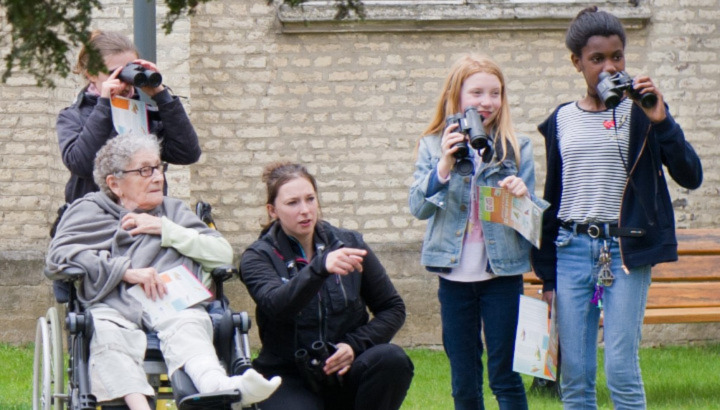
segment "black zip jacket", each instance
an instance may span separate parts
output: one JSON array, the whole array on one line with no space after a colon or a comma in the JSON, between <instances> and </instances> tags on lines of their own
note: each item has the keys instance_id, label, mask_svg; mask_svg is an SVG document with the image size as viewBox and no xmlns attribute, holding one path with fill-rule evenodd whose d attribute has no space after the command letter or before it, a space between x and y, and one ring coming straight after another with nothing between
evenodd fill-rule
<instances>
[{"instance_id":1,"label":"black zip jacket","mask_svg":"<svg viewBox=\"0 0 720 410\"><path fill-rule=\"evenodd\" d=\"M663 170L663 164L672 178L685 189L696 189L701 185L703 177L700 159L692 147L685 139L683 131L670 114L666 106L666 120L656 124L651 123L641 108L633 104L630 117L628 164L630 170L625 186L620 209L619 226L644 229L646 234L641 237L620 237L619 241L623 265L629 269L642 266L678 260L674 213ZM558 110L567 103L558 107L552 115L537 127L545 139L547 173L543 197L552 205L544 212L541 249L532 248L532 263L535 273L543 282L543 290L551 290L555 288L557 258L555 242L560 224L557 217L562 191L562 162L557 135L556 123Z\"/></svg>"},{"instance_id":2,"label":"black zip jacket","mask_svg":"<svg viewBox=\"0 0 720 410\"><path fill-rule=\"evenodd\" d=\"M406 316L405 305L380 262L357 232L336 228L325 222L319 222L315 231L316 254L310 262L302 260L298 245L283 232L279 223L275 223L243 253L241 260L241 277L256 305L256 316L262 347L255 363L260 369L295 370L294 353L299 348L310 349L313 342L320 340L333 343L345 343L352 347L356 357L372 346L389 342L403 324ZM362 273L356 271L346 275L329 274L324 267L327 253L343 246L367 250ZM371 320L367 310L374 314Z\"/></svg>"},{"instance_id":3,"label":"black zip jacket","mask_svg":"<svg viewBox=\"0 0 720 410\"><path fill-rule=\"evenodd\" d=\"M60 150L63 162L71 174L65 189L66 204L91 192L99 191L99 187L94 182L92 173L96 154L107 141L117 135L112 122L110 99L88 94L83 90L72 105L63 109L58 115L56 128ZM171 95L167 88L153 97L158 107L148 105L149 127L151 132L161 139L161 159L172 164L187 165L194 163L200 158L201 152L197 135L178 97ZM136 90L135 99L139 98Z\"/></svg>"}]
</instances>

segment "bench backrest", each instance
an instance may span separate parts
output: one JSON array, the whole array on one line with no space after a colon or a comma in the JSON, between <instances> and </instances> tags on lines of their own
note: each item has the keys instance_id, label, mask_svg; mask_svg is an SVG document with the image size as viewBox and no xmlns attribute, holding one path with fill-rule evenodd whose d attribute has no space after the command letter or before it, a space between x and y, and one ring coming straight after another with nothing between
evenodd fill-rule
<instances>
[{"instance_id":1,"label":"bench backrest","mask_svg":"<svg viewBox=\"0 0 720 410\"><path fill-rule=\"evenodd\" d=\"M677 309L698 309L697 312L703 312L703 309L714 308L720 309L720 229L679 229L677 232L679 261L659 264L652 268L652 282L648 296L646 316L653 317L661 314L658 310ZM539 297L538 291L541 287L541 283L532 272L524 275L525 289L525 295ZM694 320L690 316L687 321L708 321L706 320ZM716 318L720 322L720 314ZM655 308L659 312L652 312Z\"/></svg>"}]
</instances>

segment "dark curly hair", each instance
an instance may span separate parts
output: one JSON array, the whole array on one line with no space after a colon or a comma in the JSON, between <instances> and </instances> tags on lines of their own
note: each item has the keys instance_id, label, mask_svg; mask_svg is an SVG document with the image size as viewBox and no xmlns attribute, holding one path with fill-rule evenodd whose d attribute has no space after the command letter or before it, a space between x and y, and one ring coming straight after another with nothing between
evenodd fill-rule
<instances>
[{"instance_id":1,"label":"dark curly hair","mask_svg":"<svg viewBox=\"0 0 720 410\"><path fill-rule=\"evenodd\" d=\"M623 25L617 17L607 12L598 10L597 6L592 6L582 10L578 14L572 21L567 31L565 43L568 49L576 56L581 56L582 48L586 46L590 37L595 36L609 37L615 35L619 37L622 42L624 49L626 42L626 35Z\"/></svg>"}]
</instances>

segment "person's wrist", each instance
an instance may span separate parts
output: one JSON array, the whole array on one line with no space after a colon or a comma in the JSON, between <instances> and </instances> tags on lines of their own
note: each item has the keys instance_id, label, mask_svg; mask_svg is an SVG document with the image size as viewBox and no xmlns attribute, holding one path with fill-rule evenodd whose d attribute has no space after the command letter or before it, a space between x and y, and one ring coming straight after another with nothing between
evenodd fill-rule
<instances>
[{"instance_id":1,"label":"person's wrist","mask_svg":"<svg viewBox=\"0 0 720 410\"><path fill-rule=\"evenodd\" d=\"M156 92L149 96L159 105L161 105L172 101L173 97L172 96L167 88L162 85L154 89Z\"/></svg>"},{"instance_id":2,"label":"person's wrist","mask_svg":"<svg viewBox=\"0 0 720 410\"><path fill-rule=\"evenodd\" d=\"M438 162L437 171L437 175L440 182L443 183L447 182L449 180L450 174L452 167L452 165L448 165L444 158Z\"/></svg>"}]
</instances>

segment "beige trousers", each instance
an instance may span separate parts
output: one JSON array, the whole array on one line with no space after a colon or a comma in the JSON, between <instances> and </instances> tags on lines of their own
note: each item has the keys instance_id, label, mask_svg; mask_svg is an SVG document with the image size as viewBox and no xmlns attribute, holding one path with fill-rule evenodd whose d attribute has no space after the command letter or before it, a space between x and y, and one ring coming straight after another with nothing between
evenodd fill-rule
<instances>
[{"instance_id":1,"label":"beige trousers","mask_svg":"<svg viewBox=\"0 0 720 410\"><path fill-rule=\"evenodd\" d=\"M92 313L95 330L90 345L90 373L91 391L100 402L121 398L131 393L139 393L153 397L154 391L148 382L143 367L146 345L146 334L140 327L124 318L118 311L102 304L98 304L87 309ZM212 354L217 361L212 341L212 324L208 315L202 307L187 308L169 319L151 325L152 330L157 331L161 349L170 375L194 357Z\"/></svg>"}]
</instances>

